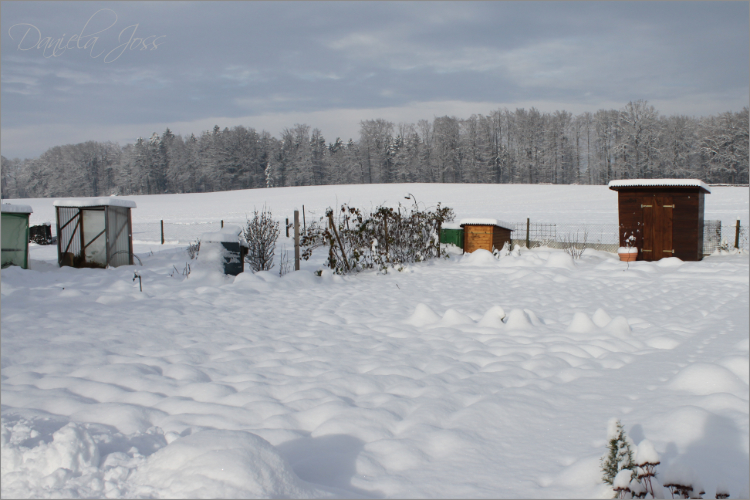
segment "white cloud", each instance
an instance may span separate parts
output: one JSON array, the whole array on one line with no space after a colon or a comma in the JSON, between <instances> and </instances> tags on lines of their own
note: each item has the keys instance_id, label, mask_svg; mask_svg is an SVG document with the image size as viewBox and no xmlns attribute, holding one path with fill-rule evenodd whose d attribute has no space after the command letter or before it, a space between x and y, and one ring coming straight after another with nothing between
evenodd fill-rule
<instances>
[{"instance_id":1,"label":"white cloud","mask_svg":"<svg viewBox=\"0 0 750 500\"><path fill-rule=\"evenodd\" d=\"M244 86L251 82L263 81L264 79L260 72L258 70L247 68L246 66L234 65L229 65L219 76L219 77L239 84Z\"/></svg>"},{"instance_id":2,"label":"white cloud","mask_svg":"<svg viewBox=\"0 0 750 500\"><path fill-rule=\"evenodd\" d=\"M78 85L89 84L94 84L105 83L105 80L100 77L97 77L89 73L81 72L68 69L63 69L55 72L55 76L62 79L70 80L74 84Z\"/></svg>"}]
</instances>

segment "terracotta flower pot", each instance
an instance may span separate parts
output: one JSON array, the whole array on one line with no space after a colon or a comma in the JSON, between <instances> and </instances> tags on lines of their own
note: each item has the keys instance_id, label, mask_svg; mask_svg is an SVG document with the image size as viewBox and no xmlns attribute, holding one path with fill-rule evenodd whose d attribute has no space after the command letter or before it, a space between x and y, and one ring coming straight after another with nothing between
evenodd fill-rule
<instances>
[{"instance_id":1,"label":"terracotta flower pot","mask_svg":"<svg viewBox=\"0 0 750 500\"><path fill-rule=\"evenodd\" d=\"M628 262L635 261L637 257L637 253L618 253L618 255L621 261Z\"/></svg>"}]
</instances>

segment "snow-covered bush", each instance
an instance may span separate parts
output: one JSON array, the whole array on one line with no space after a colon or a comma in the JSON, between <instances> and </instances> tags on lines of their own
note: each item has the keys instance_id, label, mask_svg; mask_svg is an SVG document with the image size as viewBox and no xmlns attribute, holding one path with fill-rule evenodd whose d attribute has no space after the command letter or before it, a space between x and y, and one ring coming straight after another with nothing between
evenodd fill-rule
<instances>
[{"instance_id":1,"label":"snow-covered bush","mask_svg":"<svg viewBox=\"0 0 750 500\"><path fill-rule=\"evenodd\" d=\"M494 249L493 254L496 258L500 258L505 257L511 255L510 242L506 241L503 245L502 249Z\"/></svg>"},{"instance_id":2,"label":"snow-covered bush","mask_svg":"<svg viewBox=\"0 0 750 500\"><path fill-rule=\"evenodd\" d=\"M663 481L665 487L669 489L673 498L700 498L705 492L702 487L699 480L691 467L685 464L680 463L676 463L671 465L664 475Z\"/></svg>"},{"instance_id":3,"label":"snow-covered bush","mask_svg":"<svg viewBox=\"0 0 750 500\"><path fill-rule=\"evenodd\" d=\"M719 483L716 488L715 498L718 499L724 499L729 498L730 494L728 489L725 484L721 483Z\"/></svg>"},{"instance_id":4,"label":"snow-covered bush","mask_svg":"<svg viewBox=\"0 0 750 500\"><path fill-rule=\"evenodd\" d=\"M253 218L248 220L244 232L244 236L248 244L248 253L245 259L250 265L253 272L264 271L268 271L274 267L274 263L275 245L279 235L279 223L273 220L271 212L264 207L262 211L254 210Z\"/></svg>"},{"instance_id":5,"label":"snow-covered bush","mask_svg":"<svg viewBox=\"0 0 750 500\"><path fill-rule=\"evenodd\" d=\"M633 480L633 471L629 469L623 469L617 473L612 483L613 488L618 498L625 498L628 493L631 493L630 485Z\"/></svg>"},{"instance_id":6,"label":"snow-covered bush","mask_svg":"<svg viewBox=\"0 0 750 500\"><path fill-rule=\"evenodd\" d=\"M563 241L564 251L574 259L580 259L587 246L588 231L584 231L583 236L583 243L579 246L577 241L579 236L574 237L570 234L564 237Z\"/></svg>"},{"instance_id":7,"label":"snow-covered bush","mask_svg":"<svg viewBox=\"0 0 750 500\"><path fill-rule=\"evenodd\" d=\"M602 480L609 484L613 484L615 479L621 471L626 470L630 471L631 478L633 476L635 467L633 459L632 442L626 434L622 425L619 420L614 418L609 421L608 428L608 442L607 453L600 459L601 469L603 473Z\"/></svg>"},{"instance_id":8,"label":"snow-covered bush","mask_svg":"<svg viewBox=\"0 0 750 500\"><path fill-rule=\"evenodd\" d=\"M653 445L649 440L643 440L638 446L635 456L635 465L638 467L637 472L637 477L644 485L648 493L655 499L653 478L654 480L657 475L655 468L660 464L660 458Z\"/></svg>"},{"instance_id":9,"label":"snow-covered bush","mask_svg":"<svg viewBox=\"0 0 750 500\"><path fill-rule=\"evenodd\" d=\"M438 204L434 211L420 210L416 200L411 208L400 205L395 208L379 206L371 213L343 204L337 214L329 207L325 217L308 225L301 238L302 258L308 260L315 248L326 247L329 253L328 266L337 274L344 274L373 268L385 273L390 268L400 268L404 264L440 257L439 231L443 222L450 221L454 218L453 210Z\"/></svg>"},{"instance_id":10,"label":"snow-covered bush","mask_svg":"<svg viewBox=\"0 0 750 500\"><path fill-rule=\"evenodd\" d=\"M188 245L187 251L190 258L192 260L196 258L199 252L200 248L200 240L199 238L196 242Z\"/></svg>"}]
</instances>

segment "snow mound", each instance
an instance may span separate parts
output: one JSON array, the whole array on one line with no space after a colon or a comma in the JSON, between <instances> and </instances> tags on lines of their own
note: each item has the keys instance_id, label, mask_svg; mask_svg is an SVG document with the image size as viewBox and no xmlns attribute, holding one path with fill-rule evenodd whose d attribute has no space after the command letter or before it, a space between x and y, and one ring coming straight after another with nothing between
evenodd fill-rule
<instances>
[{"instance_id":1,"label":"snow mound","mask_svg":"<svg viewBox=\"0 0 750 500\"><path fill-rule=\"evenodd\" d=\"M680 345L680 342L674 339L664 336L650 338L645 341L646 345L655 349L670 350L675 348Z\"/></svg>"},{"instance_id":2,"label":"snow mound","mask_svg":"<svg viewBox=\"0 0 750 500\"><path fill-rule=\"evenodd\" d=\"M721 366L707 363L695 363L683 369L669 382L668 387L672 389L688 392L699 395L706 395L718 393L732 393L747 394L748 386L740 380L729 370Z\"/></svg>"},{"instance_id":3,"label":"snow mound","mask_svg":"<svg viewBox=\"0 0 750 500\"><path fill-rule=\"evenodd\" d=\"M653 445L649 440L645 439L638 445L634 458L636 465L655 464L660 463L660 457Z\"/></svg>"},{"instance_id":4,"label":"snow mound","mask_svg":"<svg viewBox=\"0 0 750 500\"><path fill-rule=\"evenodd\" d=\"M420 303L416 307L414 312L405 322L414 326L420 327L436 323L441 321L441 317L425 304Z\"/></svg>"},{"instance_id":5,"label":"snow mound","mask_svg":"<svg viewBox=\"0 0 750 500\"><path fill-rule=\"evenodd\" d=\"M506 323L506 328L514 330L527 330L533 328L533 325L529 317L525 311L520 309L512 309L508 315Z\"/></svg>"},{"instance_id":6,"label":"snow mound","mask_svg":"<svg viewBox=\"0 0 750 500\"><path fill-rule=\"evenodd\" d=\"M500 328L504 326L503 320L506 316L505 312L502 307L498 306L494 306L487 311L478 323L481 326L496 328Z\"/></svg>"},{"instance_id":7,"label":"snow mound","mask_svg":"<svg viewBox=\"0 0 750 500\"><path fill-rule=\"evenodd\" d=\"M447 326L469 324L473 323L473 320L468 316L453 309L448 309L444 315L441 322Z\"/></svg>"},{"instance_id":8,"label":"snow mound","mask_svg":"<svg viewBox=\"0 0 750 500\"><path fill-rule=\"evenodd\" d=\"M566 331L573 333L589 333L593 331L597 330L597 326L586 314L581 312L574 313L573 319L571 323L568 327Z\"/></svg>"},{"instance_id":9,"label":"snow mound","mask_svg":"<svg viewBox=\"0 0 750 500\"><path fill-rule=\"evenodd\" d=\"M52 442L46 443L42 440L38 431L27 425L22 424L9 428L3 423L2 444L2 496L6 498L21 497L48 497L53 492L70 486L69 482L84 475L89 476L97 472L100 456L96 443L83 426L75 423L69 423L52 434ZM37 438L41 439L37 445L29 448L23 444L30 444ZM19 437L27 439L18 444Z\"/></svg>"},{"instance_id":10,"label":"snow mound","mask_svg":"<svg viewBox=\"0 0 750 500\"><path fill-rule=\"evenodd\" d=\"M224 247L220 243L210 242L202 242L199 254L191 272L190 278L194 278L199 275L208 274L208 275L217 273L224 274L224 259L228 254Z\"/></svg>"},{"instance_id":11,"label":"snow mound","mask_svg":"<svg viewBox=\"0 0 750 500\"><path fill-rule=\"evenodd\" d=\"M487 250L481 249L477 249L470 253L465 254L460 261L460 263L465 265L482 266L496 264L497 260L492 253Z\"/></svg>"},{"instance_id":12,"label":"snow mound","mask_svg":"<svg viewBox=\"0 0 750 500\"><path fill-rule=\"evenodd\" d=\"M69 423L53 434L53 442L43 444L28 451L23 457L23 467L35 469L43 475L48 475L60 468L68 469L74 474L79 474L92 467L98 467L99 455L98 449L94 441L83 426L73 423Z\"/></svg>"},{"instance_id":13,"label":"snow mound","mask_svg":"<svg viewBox=\"0 0 750 500\"><path fill-rule=\"evenodd\" d=\"M545 264L545 267L568 269L573 270L575 266L573 259L571 256L564 252L551 252Z\"/></svg>"},{"instance_id":14,"label":"snow mound","mask_svg":"<svg viewBox=\"0 0 750 500\"><path fill-rule=\"evenodd\" d=\"M292 468L271 444L258 436L248 432L236 431L207 430L178 439L151 455L133 477L137 496L146 496L155 493L160 497L175 498L309 498L323 496L330 496L302 481L294 472Z\"/></svg>"},{"instance_id":15,"label":"snow mound","mask_svg":"<svg viewBox=\"0 0 750 500\"><path fill-rule=\"evenodd\" d=\"M601 328L605 327L613 320L602 308L597 309L592 317L592 320L595 325Z\"/></svg>"},{"instance_id":16,"label":"snow mound","mask_svg":"<svg viewBox=\"0 0 750 500\"><path fill-rule=\"evenodd\" d=\"M626 469L622 469L624 470L619 471L615 478L613 482L613 488L620 489L629 488L630 483L633 475L632 470Z\"/></svg>"},{"instance_id":17,"label":"snow mound","mask_svg":"<svg viewBox=\"0 0 750 500\"><path fill-rule=\"evenodd\" d=\"M688 486L694 486L697 482L697 477L692 467L683 463L678 462L671 464L662 477L662 481L665 486L675 485Z\"/></svg>"},{"instance_id":18,"label":"snow mound","mask_svg":"<svg viewBox=\"0 0 750 500\"><path fill-rule=\"evenodd\" d=\"M660 259L657 263L657 266L667 268L681 267L685 262L676 257L668 257Z\"/></svg>"},{"instance_id":19,"label":"snow mound","mask_svg":"<svg viewBox=\"0 0 750 500\"><path fill-rule=\"evenodd\" d=\"M632 330L630 327L626 318L622 316L617 316L610 321L605 328L607 332L616 337L624 339L630 339Z\"/></svg>"}]
</instances>

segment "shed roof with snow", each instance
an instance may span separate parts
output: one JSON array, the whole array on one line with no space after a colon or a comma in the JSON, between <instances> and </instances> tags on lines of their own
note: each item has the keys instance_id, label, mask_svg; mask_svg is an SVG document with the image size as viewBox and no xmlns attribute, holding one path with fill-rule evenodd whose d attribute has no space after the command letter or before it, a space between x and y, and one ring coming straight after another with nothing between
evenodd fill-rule
<instances>
[{"instance_id":1,"label":"shed roof with snow","mask_svg":"<svg viewBox=\"0 0 750 500\"><path fill-rule=\"evenodd\" d=\"M2 213L13 213L28 214L33 213L32 207L28 205L2 203L1 208Z\"/></svg>"},{"instance_id":2,"label":"shed roof with snow","mask_svg":"<svg viewBox=\"0 0 750 500\"><path fill-rule=\"evenodd\" d=\"M610 181L608 185L609 189L616 190L620 188L643 187L698 187L707 193L711 193L710 189L703 181L696 179L630 179L626 180L620 180Z\"/></svg>"},{"instance_id":3,"label":"shed roof with snow","mask_svg":"<svg viewBox=\"0 0 750 500\"><path fill-rule=\"evenodd\" d=\"M131 208L136 208L136 205L134 201L117 197L99 197L97 198L77 198L59 199L54 201L53 205L57 207L89 207L112 206Z\"/></svg>"},{"instance_id":4,"label":"shed roof with snow","mask_svg":"<svg viewBox=\"0 0 750 500\"><path fill-rule=\"evenodd\" d=\"M501 227L512 231L514 226L513 224L498 219L490 218L466 218L460 220L459 224L460 226L471 225L481 225L488 226L488 225Z\"/></svg>"}]
</instances>

